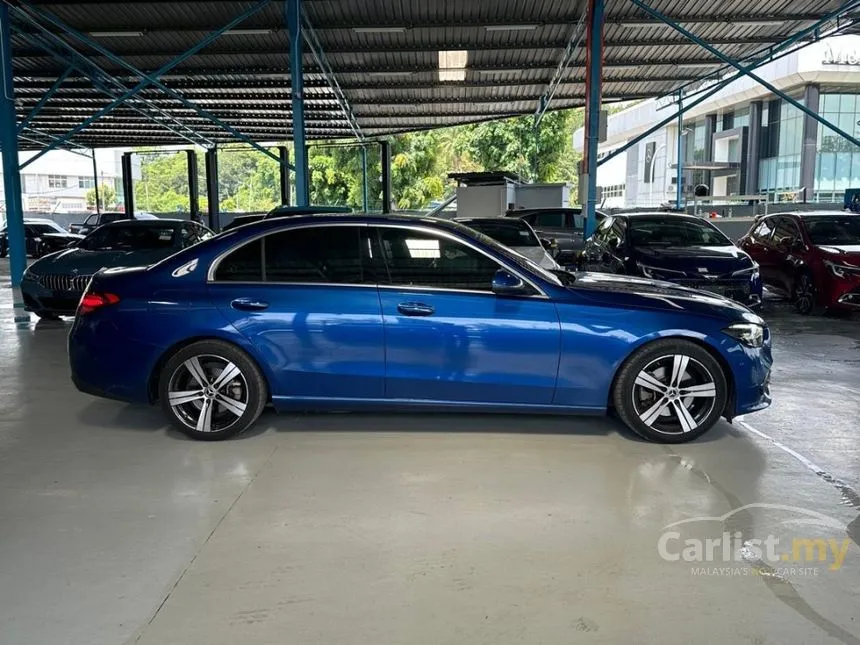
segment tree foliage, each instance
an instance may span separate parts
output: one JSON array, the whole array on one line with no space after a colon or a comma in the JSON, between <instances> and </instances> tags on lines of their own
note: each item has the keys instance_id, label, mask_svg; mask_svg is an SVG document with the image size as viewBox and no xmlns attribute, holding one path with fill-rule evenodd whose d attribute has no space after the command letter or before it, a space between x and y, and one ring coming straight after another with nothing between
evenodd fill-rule
<instances>
[{"instance_id":1,"label":"tree foliage","mask_svg":"<svg viewBox=\"0 0 860 645\"><path fill-rule=\"evenodd\" d=\"M105 210L115 208L117 197L116 191L112 185L105 183L99 185L99 194L100 208ZM96 191L94 187L86 192L85 197L88 206L95 206L96 202Z\"/></svg>"},{"instance_id":2,"label":"tree foliage","mask_svg":"<svg viewBox=\"0 0 860 645\"><path fill-rule=\"evenodd\" d=\"M582 110L564 110L545 114L536 133L531 115L498 121L402 135L391 138L392 167L391 172L393 207L405 210L424 209L453 190L453 185L447 177L449 172L504 170L514 172L531 181L576 183L578 156L572 149L573 131L582 125ZM278 162L257 151L238 145L220 147L219 158L220 209L229 212L267 211L278 203L280 194ZM309 147L310 203L345 206L360 210L363 205L362 157L360 146L351 142ZM136 204L139 209L157 212L189 211L186 157L183 151L175 152L141 155L142 178L135 185ZM382 194L379 146L371 142L366 145L369 210L380 210ZM205 183L200 163L201 210L206 208Z\"/></svg>"}]
</instances>

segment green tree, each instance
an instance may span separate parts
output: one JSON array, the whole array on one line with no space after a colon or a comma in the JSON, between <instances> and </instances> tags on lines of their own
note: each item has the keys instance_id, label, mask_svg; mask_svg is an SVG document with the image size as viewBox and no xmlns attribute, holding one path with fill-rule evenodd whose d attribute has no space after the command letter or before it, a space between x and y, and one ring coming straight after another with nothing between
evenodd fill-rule
<instances>
[{"instance_id":1,"label":"green tree","mask_svg":"<svg viewBox=\"0 0 860 645\"><path fill-rule=\"evenodd\" d=\"M116 191L112 185L104 183L99 186L99 194L100 208L106 210L115 206L117 198ZM93 207L96 205L96 190L94 188L88 190L85 196L87 205Z\"/></svg>"}]
</instances>

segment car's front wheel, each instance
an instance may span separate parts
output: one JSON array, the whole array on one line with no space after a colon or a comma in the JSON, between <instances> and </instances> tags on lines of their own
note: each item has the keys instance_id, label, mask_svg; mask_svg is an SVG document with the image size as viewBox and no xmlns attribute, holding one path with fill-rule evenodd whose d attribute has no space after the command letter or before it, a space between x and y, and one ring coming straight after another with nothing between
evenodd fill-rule
<instances>
[{"instance_id":1,"label":"car's front wheel","mask_svg":"<svg viewBox=\"0 0 860 645\"><path fill-rule=\"evenodd\" d=\"M722 415L728 398L727 379L720 364L707 350L692 342L680 339L664 339L649 344L636 351L623 365L618 375L613 393L613 401L617 414L628 427L643 438L664 443L683 443L699 437L712 427Z\"/></svg>"},{"instance_id":2,"label":"car's front wheel","mask_svg":"<svg viewBox=\"0 0 860 645\"><path fill-rule=\"evenodd\" d=\"M818 296L812 276L808 273L803 272L799 277L795 286L793 304L796 311L803 315L808 315L818 313L821 309L818 305Z\"/></svg>"},{"instance_id":3,"label":"car's front wheel","mask_svg":"<svg viewBox=\"0 0 860 645\"><path fill-rule=\"evenodd\" d=\"M219 340L198 341L181 349L167 361L161 371L159 381L159 398L165 414L179 429L192 438L203 440L220 440L235 436L253 425L265 407L267 399L267 384L259 368L247 354L233 345Z\"/></svg>"}]
</instances>

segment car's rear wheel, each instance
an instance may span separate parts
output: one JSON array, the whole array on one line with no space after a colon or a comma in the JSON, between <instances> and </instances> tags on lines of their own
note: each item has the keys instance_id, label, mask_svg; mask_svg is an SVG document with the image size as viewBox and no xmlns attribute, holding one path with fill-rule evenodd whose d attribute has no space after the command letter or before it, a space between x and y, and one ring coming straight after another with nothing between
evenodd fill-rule
<instances>
[{"instance_id":1,"label":"car's rear wheel","mask_svg":"<svg viewBox=\"0 0 860 645\"><path fill-rule=\"evenodd\" d=\"M722 415L728 396L727 379L719 362L705 349L689 341L678 339L664 339L649 344L638 350L626 361L618 375L613 393L614 406L621 420L634 432L646 439L664 443L681 443L693 440L708 431Z\"/></svg>"},{"instance_id":2,"label":"car's rear wheel","mask_svg":"<svg viewBox=\"0 0 860 645\"><path fill-rule=\"evenodd\" d=\"M166 362L160 373L159 396L164 413L181 431L193 438L203 440L220 440L235 436L253 425L265 407L267 396L267 384L257 365L246 353L233 345L219 340L208 340L194 343L179 350Z\"/></svg>"}]
</instances>

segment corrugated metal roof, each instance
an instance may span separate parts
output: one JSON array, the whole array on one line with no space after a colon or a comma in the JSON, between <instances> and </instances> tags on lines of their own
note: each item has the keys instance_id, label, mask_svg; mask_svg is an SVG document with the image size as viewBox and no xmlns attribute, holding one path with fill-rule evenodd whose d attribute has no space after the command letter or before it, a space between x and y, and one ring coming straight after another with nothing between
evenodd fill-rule
<instances>
[{"instance_id":1,"label":"corrugated metal roof","mask_svg":"<svg viewBox=\"0 0 860 645\"><path fill-rule=\"evenodd\" d=\"M483 0L476 2L449 0L305 0L304 8L330 66L365 135L372 136L467 123L534 111L585 8L585 0ZM44 11L83 33L102 33L94 40L145 73L160 68L256 3L244 1L171 0L80 2L33 0L13 11L13 48L18 112L23 119L67 66L66 58L75 50L110 78L95 85L82 70L75 70L31 123L44 136L61 135L96 112L140 78L37 15ZM260 141L292 137L288 44L283 1L275 0L173 70L164 79L165 84L236 129ZM628 0L606 0L604 95L608 101L662 95L721 67L714 57L667 26L652 20ZM651 5L725 52L740 58L767 49L840 6L840 1L786 0L651 0ZM173 129L187 133L189 128L218 143L234 137L159 89L149 89L78 134L74 142L87 146L148 145L186 142ZM353 134L329 82L305 46L305 104L309 138L349 137ZM578 49L552 101L551 108L582 106L584 102L584 48ZM446 83L438 79L439 50L467 50L466 80ZM37 41L47 40L54 51L48 51Z\"/></svg>"}]
</instances>

